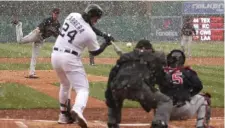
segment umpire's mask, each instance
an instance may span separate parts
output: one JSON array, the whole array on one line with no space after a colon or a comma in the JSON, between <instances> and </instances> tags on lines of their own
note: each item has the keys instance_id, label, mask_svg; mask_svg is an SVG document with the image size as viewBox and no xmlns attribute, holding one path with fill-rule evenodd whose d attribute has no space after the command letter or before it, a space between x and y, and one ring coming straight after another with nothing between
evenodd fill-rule
<instances>
[{"instance_id":1,"label":"umpire's mask","mask_svg":"<svg viewBox=\"0 0 225 128\"><path fill-rule=\"evenodd\" d=\"M148 40L142 39L144 40L140 40L135 47L135 49L149 50L150 50L154 51L152 45L149 40Z\"/></svg>"}]
</instances>

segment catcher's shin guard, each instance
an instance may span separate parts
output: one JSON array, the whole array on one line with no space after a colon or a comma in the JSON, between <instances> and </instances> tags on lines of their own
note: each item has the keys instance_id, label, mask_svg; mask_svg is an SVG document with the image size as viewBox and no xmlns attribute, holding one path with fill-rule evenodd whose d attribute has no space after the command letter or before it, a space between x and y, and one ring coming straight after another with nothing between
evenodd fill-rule
<instances>
[{"instance_id":1,"label":"catcher's shin guard","mask_svg":"<svg viewBox=\"0 0 225 128\"><path fill-rule=\"evenodd\" d=\"M199 106L197 114L198 119L197 117L196 127L201 127L208 128L209 126L211 114L211 94L207 93L199 94L204 97L197 101L201 102L203 103Z\"/></svg>"}]
</instances>

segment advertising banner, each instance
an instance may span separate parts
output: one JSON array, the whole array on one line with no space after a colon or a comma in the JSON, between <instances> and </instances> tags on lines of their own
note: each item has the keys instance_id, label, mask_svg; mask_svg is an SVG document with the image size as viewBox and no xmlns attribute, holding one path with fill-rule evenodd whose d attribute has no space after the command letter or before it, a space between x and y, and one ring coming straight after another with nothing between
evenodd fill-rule
<instances>
[{"instance_id":1,"label":"advertising banner","mask_svg":"<svg viewBox=\"0 0 225 128\"><path fill-rule=\"evenodd\" d=\"M183 5L183 14L224 14L224 1L202 1L200 2L195 1L191 2L184 2Z\"/></svg>"},{"instance_id":2,"label":"advertising banner","mask_svg":"<svg viewBox=\"0 0 225 128\"><path fill-rule=\"evenodd\" d=\"M151 23L151 38L152 40L163 41L174 41L179 40L180 36L181 26L181 17L151 17L152 22Z\"/></svg>"}]
</instances>

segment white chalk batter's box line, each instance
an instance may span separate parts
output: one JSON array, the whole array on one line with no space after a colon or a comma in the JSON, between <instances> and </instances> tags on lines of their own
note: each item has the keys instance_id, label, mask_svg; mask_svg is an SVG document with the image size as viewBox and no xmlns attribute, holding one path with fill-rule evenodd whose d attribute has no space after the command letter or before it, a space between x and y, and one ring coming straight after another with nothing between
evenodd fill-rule
<instances>
[{"instance_id":1,"label":"white chalk batter's box line","mask_svg":"<svg viewBox=\"0 0 225 128\"><path fill-rule=\"evenodd\" d=\"M15 121L16 124L21 128L29 128L22 122L20 121L30 121L34 122L51 123L57 123L57 121L51 120L34 120L18 119L14 119L4 118L0 118L0 121ZM131 124L120 124L120 126L129 127L141 127L150 126L150 123L133 123ZM93 121L93 122L98 124L104 127L106 126L106 123L102 121ZM211 120L224 120L224 117L212 117ZM178 128L180 127L173 126L175 125L169 125L170 127L174 128ZM195 121L195 119L188 119L190 120L186 120L189 121Z\"/></svg>"}]
</instances>

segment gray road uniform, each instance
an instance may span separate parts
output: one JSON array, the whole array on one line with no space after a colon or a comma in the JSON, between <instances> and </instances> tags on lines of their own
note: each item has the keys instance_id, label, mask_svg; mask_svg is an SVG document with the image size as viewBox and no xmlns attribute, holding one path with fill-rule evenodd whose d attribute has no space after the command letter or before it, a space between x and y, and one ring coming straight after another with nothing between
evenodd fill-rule
<instances>
[{"instance_id":1,"label":"gray road uniform","mask_svg":"<svg viewBox=\"0 0 225 128\"><path fill-rule=\"evenodd\" d=\"M173 108L170 117L171 120L189 119L197 114L197 120L196 127L199 128L205 128L208 126L210 117L210 96L205 95L201 95L198 93L202 90L203 86L196 72L189 67L180 66L182 65L182 64L178 66L171 66L172 64L169 62L175 63L176 63L176 60L180 60L175 57L167 57L169 61L168 64L169 67L164 68L166 75L167 82L165 86L160 86L160 91L173 99ZM181 53L183 51L176 51L171 53L179 52Z\"/></svg>"},{"instance_id":2,"label":"gray road uniform","mask_svg":"<svg viewBox=\"0 0 225 128\"><path fill-rule=\"evenodd\" d=\"M52 17L50 17L45 19L38 25L39 26L27 35L24 38L23 35L22 26L22 22L18 22L18 23L16 26L16 30L17 42L22 43L33 43L32 48L32 54L30 66L30 70L29 75L35 75L36 60L38 55L39 55L40 49L43 45L44 40L49 37L52 36L56 37L60 34L59 33L60 24L58 20L53 20Z\"/></svg>"},{"instance_id":3,"label":"gray road uniform","mask_svg":"<svg viewBox=\"0 0 225 128\"><path fill-rule=\"evenodd\" d=\"M121 121L121 111L123 102L125 99L132 100L139 102L145 111L148 112L152 109L156 109L156 113L154 119L152 123L152 128L167 128L167 124L170 117L169 117L172 106L172 102L170 98L163 94L158 91L154 86L160 78L163 78L163 72L162 65L165 58L163 57L160 58L157 52L152 53L152 52L140 50L135 49L135 50L129 53L126 53L121 56L114 67L111 70L109 77L107 89L105 93L106 101L108 108L108 128L119 128L119 124ZM157 126L160 125L160 127Z\"/></svg>"},{"instance_id":4,"label":"gray road uniform","mask_svg":"<svg viewBox=\"0 0 225 128\"><path fill-rule=\"evenodd\" d=\"M181 31L182 35L181 43L181 47L183 51L187 56L191 57L191 49L192 39L192 35L195 34L196 36L196 31L190 19L188 20L184 23Z\"/></svg>"}]
</instances>

